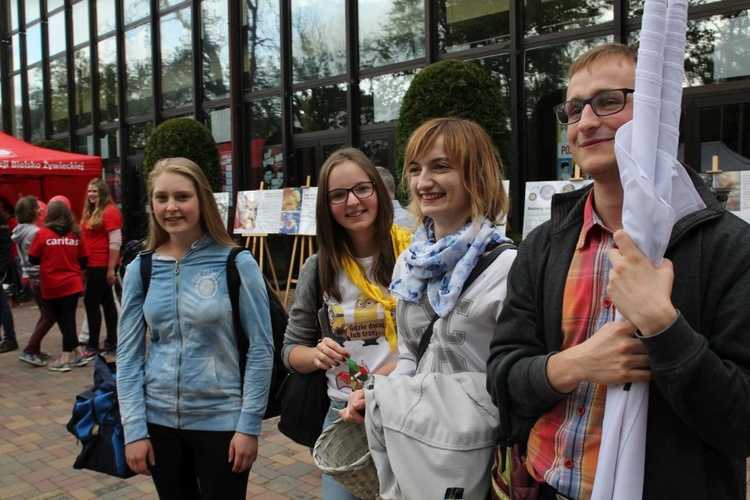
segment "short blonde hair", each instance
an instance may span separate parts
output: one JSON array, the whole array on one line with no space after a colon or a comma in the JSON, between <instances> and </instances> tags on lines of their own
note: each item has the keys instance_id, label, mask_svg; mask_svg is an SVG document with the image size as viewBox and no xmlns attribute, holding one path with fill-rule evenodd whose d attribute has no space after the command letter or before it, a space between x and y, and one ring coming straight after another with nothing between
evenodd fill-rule
<instances>
[{"instance_id":1,"label":"short blonde hair","mask_svg":"<svg viewBox=\"0 0 750 500\"><path fill-rule=\"evenodd\" d=\"M582 70L587 69L596 63L602 60L612 58L621 58L632 61L635 65L637 62L637 57L638 53L636 48L620 43L613 42L600 45L589 50L580 56L571 64L568 74L569 80L575 74Z\"/></svg>"}]
</instances>

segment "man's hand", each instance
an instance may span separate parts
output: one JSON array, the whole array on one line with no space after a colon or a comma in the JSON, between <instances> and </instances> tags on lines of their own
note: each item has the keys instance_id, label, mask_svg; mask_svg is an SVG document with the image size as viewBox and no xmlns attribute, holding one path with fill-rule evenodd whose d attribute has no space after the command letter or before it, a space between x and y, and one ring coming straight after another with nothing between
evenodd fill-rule
<instances>
[{"instance_id":1,"label":"man's hand","mask_svg":"<svg viewBox=\"0 0 750 500\"><path fill-rule=\"evenodd\" d=\"M155 466L155 458L154 453L150 439L146 438L132 442L126 445L125 450L125 454L126 462L130 469L137 474L142 474L148 476L152 476L148 466Z\"/></svg>"},{"instance_id":2,"label":"man's hand","mask_svg":"<svg viewBox=\"0 0 750 500\"><path fill-rule=\"evenodd\" d=\"M366 405L364 391L360 389L355 391L350 394L347 407L340 411L340 416L344 422L364 424L365 407Z\"/></svg>"},{"instance_id":3,"label":"man's hand","mask_svg":"<svg viewBox=\"0 0 750 500\"><path fill-rule=\"evenodd\" d=\"M229 452L229 462L233 464L232 471L235 473L241 473L251 468L257 457L258 447L258 437L256 436L236 432L230 443Z\"/></svg>"},{"instance_id":4,"label":"man's hand","mask_svg":"<svg viewBox=\"0 0 750 500\"><path fill-rule=\"evenodd\" d=\"M609 274L609 285L606 291L619 312L634 324L644 336L652 335L665 329L671 325L677 316L677 312L671 302L671 295L674 273L671 261L665 259L660 266L656 266L640 251L627 233L619 229L614 235L616 247L611 250L609 256L613 267Z\"/></svg>"},{"instance_id":5,"label":"man's hand","mask_svg":"<svg viewBox=\"0 0 750 500\"><path fill-rule=\"evenodd\" d=\"M547 364L547 376L550 383L557 392L566 393L573 391L580 382L587 381L605 385L623 384L629 382L641 382L651 380L650 364L647 352L640 339L635 336L635 326L629 322L611 322L606 324L588 339L582 343L551 356Z\"/></svg>"}]
</instances>

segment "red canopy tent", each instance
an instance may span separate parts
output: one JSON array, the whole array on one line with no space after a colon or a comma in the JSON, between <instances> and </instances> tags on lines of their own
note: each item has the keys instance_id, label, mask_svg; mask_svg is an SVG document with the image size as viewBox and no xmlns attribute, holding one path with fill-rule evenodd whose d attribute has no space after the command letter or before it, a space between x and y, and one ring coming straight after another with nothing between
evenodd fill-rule
<instances>
[{"instance_id":1,"label":"red canopy tent","mask_svg":"<svg viewBox=\"0 0 750 500\"><path fill-rule=\"evenodd\" d=\"M0 131L0 194L6 197L15 205L18 199L30 195L34 195L44 202L57 195L65 195L71 202L76 220L80 218L88 184L93 179L102 176L102 165L100 157L58 151L34 146L4 133Z\"/></svg>"}]
</instances>

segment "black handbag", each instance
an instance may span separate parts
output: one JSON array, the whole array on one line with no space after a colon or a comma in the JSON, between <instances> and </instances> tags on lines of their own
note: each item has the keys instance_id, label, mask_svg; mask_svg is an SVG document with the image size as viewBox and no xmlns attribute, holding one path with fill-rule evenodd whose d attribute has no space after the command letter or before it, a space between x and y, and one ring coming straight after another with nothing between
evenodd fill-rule
<instances>
[{"instance_id":1,"label":"black handbag","mask_svg":"<svg viewBox=\"0 0 750 500\"><path fill-rule=\"evenodd\" d=\"M281 408L278 429L283 434L299 444L312 448L322 431L323 424L330 405L330 399L327 394L328 384L326 371L318 369L308 374L292 372L287 375L280 389L277 399L281 400ZM316 291L318 310L322 308L322 297L316 263ZM317 324L317 338L319 342L322 338L322 332L320 322Z\"/></svg>"}]
</instances>

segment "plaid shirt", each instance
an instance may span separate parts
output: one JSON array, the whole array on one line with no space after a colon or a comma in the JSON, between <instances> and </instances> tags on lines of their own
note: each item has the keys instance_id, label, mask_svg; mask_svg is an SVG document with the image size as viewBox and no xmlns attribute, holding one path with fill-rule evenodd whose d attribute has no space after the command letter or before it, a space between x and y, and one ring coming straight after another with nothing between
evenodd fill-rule
<instances>
[{"instance_id":1,"label":"plaid shirt","mask_svg":"<svg viewBox=\"0 0 750 500\"><path fill-rule=\"evenodd\" d=\"M529 437L527 466L536 479L547 483L561 493L575 499L585 499L591 496L599 451L607 387L584 381L572 392L549 411L541 416L534 426ZM608 254L614 243L612 232L604 227L593 209L593 189L586 202L584 213L584 221L567 277L563 299L562 320L563 350L583 342L614 318L614 307L606 293L611 265Z\"/></svg>"}]
</instances>

